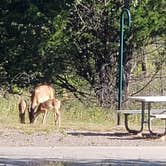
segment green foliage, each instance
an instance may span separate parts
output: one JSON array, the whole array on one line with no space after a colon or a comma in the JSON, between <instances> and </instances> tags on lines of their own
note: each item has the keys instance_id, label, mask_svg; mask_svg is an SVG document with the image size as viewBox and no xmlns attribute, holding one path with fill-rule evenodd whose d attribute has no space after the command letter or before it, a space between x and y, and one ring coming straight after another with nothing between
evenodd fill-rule
<instances>
[{"instance_id":1,"label":"green foliage","mask_svg":"<svg viewBox=\"0 0 166 166\"><path fill-rule=\"evenodd\" d=\"M15 85L19 87L27 87L42 82L51 82L74 93L78 97L92 98L96 102L96 96L102 106L111 106L115 105L117 93L117 86L119 41L119 25L121 9L124 6L121 0L114 1L86 0L69 1L63 0L34 1L32 0L27 1L21 0L13 1L7 0L2 0L0 4L0 67L0 77L1 85L8 85L11 87ZM138 48L146 46L151 42L153 38L160 36L165 41L164 35L166 31L165 27L165 13L164 9L165 1L143 0L141 1L133 1L135 5L130 4L132 23L131 29L125 28L125 33L124 68L125 72L124 89L127 89L131 66L130 62L133 58L133 54ZM160 61L164 60L160 58L156 62L156 68L160 67ZM165 55L165 51L163 48L161 55ZM14 91L18 91L16 87Z\"/></svg>"},{"instance_id":2,"label":"green foliage","mask_svg":"<svg viewBox=\"0 0 166 166\"><path fill-rule=\"evenodd\" d=\"M137 45L137 48L148 44L148 43L152 37L161 36L165 34L166 28L165 24L166 20L164 14L165 16L165 12L163 6L166 5L166 2L162 0L163 1L158 1L146 0L148 1L143 0L145 1L140 1L135 8L133 7L131 7L132 19L132 31L134 36L134 40Z\"/></svg>"},{"instance_id":3,"label":"green foliage","mask_svg":"<svg viewBox=\"0 0 166 166\"><path fill-rule=\"evenodd\" d=\"M68 67L65 73L67 80L61 82L61 84L68 84L74 86L79 89L75 84L70 84L69 80L71 73L77 73L76 77L80 77L80 80L85 80L90 85L91 89L88 90L89 96L95 93L99 101L102 106L110 106L114 105L114 100L116 100L116 94L115 90L117 87L118 71L117 69L118 59L117 55L119 51L118 42L119 44L119 20L121 10L118 9L123 6L121 1L109 1L109 3L98 1L85 1L77 1L72 7L70 11L69 20L70 21L65 29L64 33L66 33L69 43L62 42L64 43L57 49L60 50L65 45L66 49L62 49L63 51L63 56L66 52L66 58L63 63L67 63ZM131 6L132 24L131 29L125 29L125 34L124 67L125 71L124 84L124 89L127 88L128 83L128 79L130 76L130 69L132 68L130 62L132 60L134 51L141 47L146 46L150 42L152 38L164 35L165 30L164 21L164 12L162 8L164 1L159 2L155 1L153 2L151 0L138 2L136 6ZM85 90L87 86L85 83Z\"/></svg>"},{"instance_id":4,"label":"green foliage","mask_svg":"<svg viewBox=\"0 0 166 166\"><path fill-rule=\"evenodd\" d=\"M58 0L44 2L42 1L25 1L21 0L17 1L11 1L3 0L0 4L1 13L0 20L1 25L0 28L1 39L0 48L1 49L0 54L1 58L0 63L2 67L0 71L1 77L1 82L5 84L7 83L11 84L15 83L20 85L18 86L29 86L29 83L34 84L45 81L51 81L51 76L54 65L55 58L49 58L53 56L51 52L45 49L45 45L52 35L57 29L54 29L54 19L62 10L67 9L64 1L56 1ZM28 77L26 78L31 81L25 83L25 79L23 80L15 81L12 79L13 82L10 82L11 78L21 74L22 76L22 73L26 73ZM61 35L56 37L61 38Z\"/></svg>"}]
</instances>

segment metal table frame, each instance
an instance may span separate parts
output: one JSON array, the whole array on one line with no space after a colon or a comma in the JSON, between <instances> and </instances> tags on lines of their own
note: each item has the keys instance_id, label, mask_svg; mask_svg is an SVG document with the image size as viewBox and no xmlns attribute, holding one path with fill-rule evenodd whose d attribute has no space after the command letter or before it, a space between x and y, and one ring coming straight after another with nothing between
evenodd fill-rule
<instances>
[{"instance_id":1,"label":"metal table frame","mask_svg":"<svg viewBox=\"0 0 166 166\"><path fill-rule=\"evenodd\" d=\"M127 130L131 133L140 133L142 132L144 128L144 124L147 124L148 125L148 129L151 135L152 134L157 134L153 132L151 126L151 122L152 118L151 117L151 113L152 103L163 102L165 102L166 104L166 96L136 96L134 97L129 97L130 100L135 100L137 102L141 102L141 126L140 130L131 130L128 125L128 118L129 114L125 114L125 126ZM145 119L145 111L147 105L147 111L148 109L147 115L147 119ZM164 133L165 135L166 133L166 128Z\"/></svg>"}]
</instances>

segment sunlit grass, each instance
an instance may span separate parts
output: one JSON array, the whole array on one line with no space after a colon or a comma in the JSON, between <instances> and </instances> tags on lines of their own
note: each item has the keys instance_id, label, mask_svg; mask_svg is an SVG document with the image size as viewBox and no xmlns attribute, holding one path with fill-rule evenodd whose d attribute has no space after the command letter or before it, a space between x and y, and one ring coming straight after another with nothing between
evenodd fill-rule
<instances>
[{"instance_id":1,"label":"sunlit grass","mask_svg":"<svg viewBox=\"0 0 166 166\"><path fill-rule=\"evenodd\" d=\"M112 110L104 110L100 108L93 106L86 106L83 104L73 100L73 101L66 103L62 103L61 114L61 127L60 131L73 130L83 130L104 131L110 131L111 129L115 124L116 118ZM30 134L36 132L36 131L41 132L47 133L55 131L59 131L57 127L56 125L55 127L54 117L52 112L49 112L46 119L46 123L42 125L42 118L41 114L35 124L29 124L28 114L26 111L26 124L20 124L19 120L18 109L18 102L19 102L18 98L14 97L11 97L8 99L1 98L0 103L0 114L1 112L0 121L0 129L5 128L16 129Z\"/></svg>"},{"instance_id":2,"label":"sunlit grass","mask_svg":"<svg viewBox=\"0 0 166 166\"><path fill-rule=\"evenodd\" d=\"M102 131L102 132L106 131L110 131L115 130L113 129L117 127L117 119L116 112L112 110L101 109L101 108L93 106L87 106L75 100L71 101L67 103L62 103L61 114L61 127L59 130L56 125L55 127L54 117L52 112L49 112L46 119L46 123L42 125L42 116L40 115L36 123L34 124L29 124L28 114L26 111L26 124L22 124L19 122L18 109L18 98L14 97L11 97L8 99L1 98L0 103L0 129L9 129L18 130L21 132L25 132L28 134L32 134L38 132L47 133L45 134L52 132L64 132L70 130L75 130ZM134 129L137 128L139 129L140 125L140 115L133 115L135 116L130 116L129 121L129 126ZM163 128L163 122L162 122L158 120L154 120L153 123L154 129L159 128ZM124 125L124 117L122 114L121 119L121 124Z\"/></svg>"}]
</instances>

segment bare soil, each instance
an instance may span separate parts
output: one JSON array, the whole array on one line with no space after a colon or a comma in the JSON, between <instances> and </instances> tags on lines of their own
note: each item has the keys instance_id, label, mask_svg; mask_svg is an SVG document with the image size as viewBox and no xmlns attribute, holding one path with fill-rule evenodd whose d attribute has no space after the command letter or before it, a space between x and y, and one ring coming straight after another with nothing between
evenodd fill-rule
<instances>
[{"instance_id":1,"label":"bare soil","mask_svg":"<svg viewBox=\"0 0 166 166\"><path fill-rule=\"evenodd\" d=\"M14 129L0 129L0 147L5 146L39 146L47 147L64 146L166 146L165 136L163 140L163 138L156 137L152 137L147 134L146 134L142 136L130 134L126 132L125 133L125 129L120 130L118 128L113 131L109 132L84 131L77 131L71 130L60 132L55 131L55 132L48 133L44 133L40 132L32 134L28 134L18 130Z\"/></svg>"}]
</instances>

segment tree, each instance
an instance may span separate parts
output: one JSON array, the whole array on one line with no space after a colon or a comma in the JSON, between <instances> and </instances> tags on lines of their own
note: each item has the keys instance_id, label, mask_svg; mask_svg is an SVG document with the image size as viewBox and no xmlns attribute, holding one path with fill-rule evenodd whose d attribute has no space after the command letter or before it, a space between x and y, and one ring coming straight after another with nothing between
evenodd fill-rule
<instances>
[{"instance_id":1,"label":"tree","mask_svg":"<svg viewBox=\"0 0 166 166\"><path fill-rule=\"evenodd\" d=\"M121 10L124 6L121 0L94 0L79 0L73 1L51 0L45 1L39 0L35 1L31 0L26 1L22 0L2 0L0 4L0 53L0 78L1 84L17 85L23 87L35 84L39 82L51 82L74 93L80 100L83 96L86 100L90 98L96 101L96 97L101 106L108 107L114 106L117 98L118 72L118 68L120 17ZM136 7L130 4L132 19L132 25L130 29L125 26L124 65L124 73L123 88L125 97L127 93L128 81L131 73L133 56L135 51L149 44L150 41L157 36L161 36L164 41L165 29L165 16L163 8L165 1L149 0L143 0L138 2ZM161 62L165 58L161 58ZM156 64L161 64L157 62Z\"/></svg>"},{"instance_id":2,"label":"tree","mask_svg":"<svg viewBox=\"0 0 166 166\"><path fill-rule=\"evenodd\" d=\"M51 76L53 67L52 63L56 63L56 59L51 57L51 52L45 49L45 44L52 34L55 33L55 29L53 27L54 19L62 10L66 10L67 8L64 1L56 0L43 1L39 0L35 1L31 0L26 1L22 0L2 0L0 4L0 24L1 22L0 29L1 38L0 49L0 57L1 55L0 64L0 76L1 84L10 84L8 85L16 84L22 87L28 86L31 84L35 84L39 82L51 82Z\"/></svg>"},{"instance_id":3,"label":"tree","mask_svg":"<svg viewBox=\"0 0 166 166\"><path fill-rule=\"evenodd\" d=\"M123 6L122 1L102 1L98 0L94 1L91 0L87 1L81 0L74 3L70 11L69 22L66 26L65 32L67 36L67 43L62 43L57 50L59 50L63 44L66 48L66 50L62 49L65 56L65 60L64 63L67 68L66 72L58 76L59 84L78 95L83 93L88 96L95 95L97 98L101 106L110 107L115 105L117 96L118 74L118 66L117 68L119 49L119 30L120 10ZM138 3L136 7L131 6L132 18L132 25L131 29L125 29L124 63L124 71L123 90L126 97L128 82L131 72L133 55L136 50L148 44L152 37L157 36L161 36L165 33L163 5L166 2L162 1L158 2L158 1L145 0ZM80 81L80 84L84 84L84 89L80 89L79 85L72 81L74 75L76 75L75 79ZM89 90L86 90L88 86Z\"/></svg>"}]
</instances>

